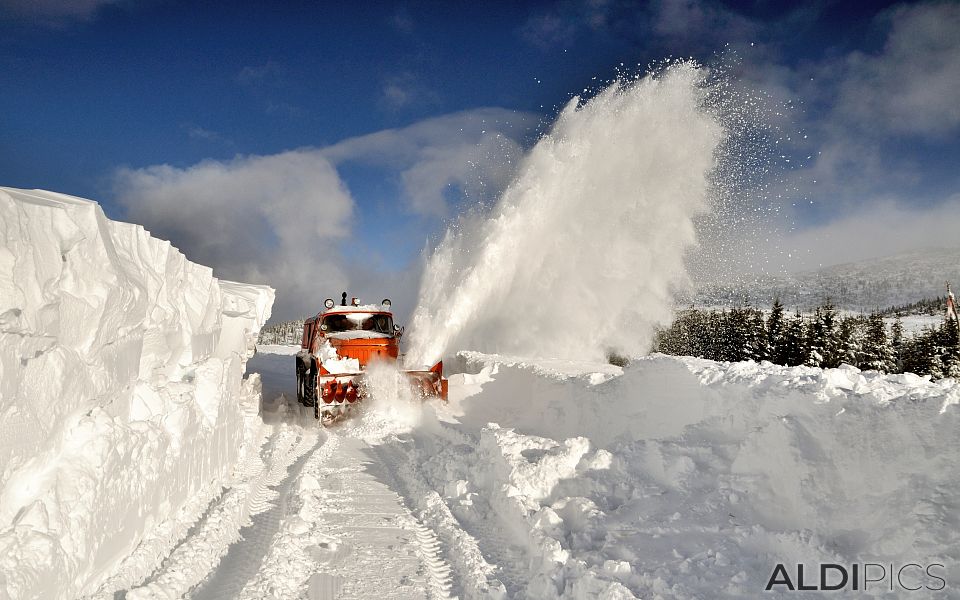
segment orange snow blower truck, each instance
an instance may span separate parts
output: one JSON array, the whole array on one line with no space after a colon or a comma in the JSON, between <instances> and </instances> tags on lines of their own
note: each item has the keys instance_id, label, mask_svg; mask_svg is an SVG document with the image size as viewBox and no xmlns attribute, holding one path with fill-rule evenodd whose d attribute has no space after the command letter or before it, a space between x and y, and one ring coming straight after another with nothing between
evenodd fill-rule
<instances>
[{"instance_id":1,"label":"orange snow blower truck","mask_svg":"<svg viewBox=\"0 0 960 600\"><path fill-rule=\"evenodd\" d=\"M361 401L367 394L364 375L367 366L376 361L397 361L403 328L393 323L390 300L385 298L379 306L362 306L356 297L348 305L345 291L339 305L329 298L324 302L325 310L305 321L300 351L296 354L297 398L301 405L314 408L314 417L325 422L332 421L346 414L355 403ZM448 381L443 376L442 360L428 370L403 370L414 389L421 397L437 397L447 401Z\"/></svg>"}]
</instances>

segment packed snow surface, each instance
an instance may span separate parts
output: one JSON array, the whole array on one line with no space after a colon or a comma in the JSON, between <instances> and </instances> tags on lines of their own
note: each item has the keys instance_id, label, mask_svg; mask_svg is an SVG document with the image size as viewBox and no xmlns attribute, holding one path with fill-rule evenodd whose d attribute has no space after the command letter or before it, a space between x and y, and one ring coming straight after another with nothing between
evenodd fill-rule
<instances>
[{"instance_id":1,"label":"packed snow surface","mask_svg":"<svg viewBox=\"0 0 960 600\"><path fill-rule=\"evenodd\" d=\"M411 462L443 497L459 520L481 532L499 521L506 543L499 553L527 569L509 592L518 597L601 597L733 598L761 596L776 563L806 563L814 573L819 563L941 564L949 595L956 596L960 580L960 482L956 475L960 462L960 386L953 380L934 382L912 375L884 375L847 366L826 370L746 362L733 364L657 355L634 361L615 377L594 378L609 367L577 370L468 352L466 374L451 376L451 420L438 414L437 421L411 433L416 447ZM864 597L888 595L887 584L876 584Z\"/></svg>"},{"instance_id":2,"label":"packed snow surface","mask_svg":"<svg viewBox=\"0 0 960 600\"><path fill-rule=\"evenodd\" d=\"M451 230L430 259L410 333L409 364L432 365L448 351L467 349L541 356L603 360L609 350L632 356L647 352L656 326L670 324L674 292L688 283L683 254L697 243L693 219L708 208L709 176L716 163L714 154L725 133L717 119L704 108L704 71L684 62L656 75L613 85L587 101L575 97L561 113L549 134L540 140L525 159L519 174L489 216L478 222L467 220Z\"/></svg>"},{"instance_id":3,"label":"packed snow surface","mask_svg":"<svg viewBox=\"0 0 960 600\"><path fill-rule=\"evenodd\" d=\"M57 193L0 188L0 598L71 598L90 593L151 533L160 559L177 538L158 539L159 526L180 511L203 510L203 500L218 495L240 455L246 437L241 405L259 401L258 381L242 376L260 327L269 316L274 294L270 288L216 280L209 268L193 264L167 242L153 238L140 226L107 220L97 203ZM146 575L158 565L146 559L140 566Z\"/></svg>"},{"instance_id":4,"label":"packed snow surface","mask_svg":"<svg viewBox=\"0 0 960 600\"><path fill-rule=\"evenodd\" d=\"M582 360L540 359L462 352L452 364L449 404L416 399L397 370L383 363L369 372L370 397L349 419L324 430L294 401L292 348L261 347L250 365L263 379L264 399L258 419L260 435L238 469L241 483L208 503L202 519L193 514L154 528L175 531L176 545L162 546L150 535L92 597L106 599L125 589L127 598L370 598L739 598L760 596L776 564L819 563L937 564L951 598L960 585L960 534L956 448L960 440L960 385L953 381L863 372L849 366L827 370L746 362L733 364L656 355L633 361L624 368ZM890 598L886 582L858 591L858 597ZM137 567L150 550L157 553L156 569L145 575Z\"/></svg>"},{"instance_id":5,"label":"packed snow surface","mask_svg":"<svg viewBox=\"0 0 960 600\"><path fill-rule=\"evenodd\" d=\"M229 565L236 592L225 596L202 586L194 597L425 598L740 598L761 596L776 564L806 564L812 573L820 563L937 564L933 572L946 581L945 597L955 597L960 581L960 538L957 469L960 465L960 386L952 380L933 382L911 375L884 375L847 366L830 370L751 363L727 363L654 355L620 367L583 360L539 359L461 352L453 365L448 405L415 399L396 370L381 364L370 376L371 397L351 418L330 429L290 483L269 546L242 569ZM266 418L311 428L311 419L290 402L289 355L262 348L253 366L264 378ZM857 597L890 598L887 581L860 590ZM244 535L254 541L262 535L254 529ZM210 580L226 580L216 570Z\"/></svg>"}]
</instances>

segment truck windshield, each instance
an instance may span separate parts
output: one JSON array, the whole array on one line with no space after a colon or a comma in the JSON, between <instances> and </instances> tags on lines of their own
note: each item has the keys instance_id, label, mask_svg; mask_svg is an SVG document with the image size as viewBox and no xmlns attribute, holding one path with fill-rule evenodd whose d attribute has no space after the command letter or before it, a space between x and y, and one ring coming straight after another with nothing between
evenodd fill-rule
<instances>
[{"instance_id":1,"label":"truck windshield","mask_svg":"<svg viewBox=\"0 0 960 600\"><path fill-rule=\"evenodd\" d=\"M365 313L357 312L352 313L327 315L322 319L328 333L364 330L378 333L393 334L393 324L391 315L379 313Z\"/></svg>"}]
</instances>

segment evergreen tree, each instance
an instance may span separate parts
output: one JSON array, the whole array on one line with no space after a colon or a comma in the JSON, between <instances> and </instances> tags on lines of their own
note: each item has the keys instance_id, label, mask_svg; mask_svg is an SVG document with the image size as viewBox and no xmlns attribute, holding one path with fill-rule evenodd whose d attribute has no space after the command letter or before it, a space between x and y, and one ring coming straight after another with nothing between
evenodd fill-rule
<instances>
[{"instance_id":1,"label":"evergreen tree","mask_svg":"<svg viewBox=\"0 0 960 600\"><path fill-rule=\"evenodd\" d=\"M837 334L839 346L837 354L837 359L838 363L844 363L856 366L861 365L864 348L864 340L863 329L861 325L862 318L853 316L847 316L840 319Z\"/></svg>"},{"instance_id":2,"label":"evergreen tree","mask_svg":"<svg viewBox=\"0 0 960 600\"><path fill-rule=\"evenodd\" d=\"M769 359L769 345L763 313L759 309L751 308L748 315L748 338L747 342L748 346L748 353L747 358L758 362Z\"/></svg>"},{"instance_id":3,"label":"evergreen tree","mask_svg":"<svg viewBox=\"0 0 960 600\"><path fill-rule=\"evenodd\" d=\"M903 334L903 329L900 312L897 312L895 320L891 328L891 338L890 342L893 358L893 368L891 372L903 373L903 347L904 343Z\"/></svg>"},{"instance_id":4,"label":"evergreen tree","mask_svg":"<svg viewBox=\"0 0 960 600\"><path fill-rule=\"evenodd\" d=\"M903 344L902 363L903 371L920 375L932 375L935 371L939 371L939 367L934 365L937 330L929 328L914 335ZM939 356L937 356L937 362L939 362Z\"/></svg>"},{"instance_id":5,"label":"evergreen tree","mask_svg":"<svg viewBox=\"0 0 960 600\"><path fill-rule=\"evenodd\" d=\"M725 360L724 348L725 342L726 330L725 321L726 323L725 311L711 311L706 315L705 322L705 329L708 333L704 340L704 357L713 360Z\"/></svg>"},{"instance_id":6,"label":"evergreen tree","mask_svg":"<svg viewBox=\"0 0 960 600\"><path fill-rule=\"evenodd\" d=\"M738 307L733 307L729 312L723 311L724 348L722 350L724 360L733 362L744 360L744 349L746 338L745 332L746 326L743 310Z\"/></svg>"},{"instance_id":7,"label":"evergreen tree","mask_svg":"<svg viewBox=\"0 0 960 600\"><path fill-rule=\"evenodd\" d=\"M789 366L795 366L804 364L808 361L811 351L806 339L806 330L804 320L798 308L794 315L786 325L784 332L784 336L783 345L784 349L783 354L784 360L782 364Z\"/></svg>"},{"instance_id":8,"label":"evergreen tree","mask_svg":"<svg viewBox=\"0 0 960 600\"><path fill-rule=\"evenodd\" d=\"M843 337L839 327L837 311L831 300L828 299L822 308L821 313L822 324L821 325L823 340L821 344L823 357L821 366L825 368L834 368L840 366L843 356L843 351L846 341Z\"/></svg>"},{"instance_id":9,"label":"evergreen tree","mask_svg":"<svg viewBox=\"0 0 960 600\"><path fill-rule=\"evenodd\" d=\"M929 374L933 380L944 378L944 365L943 360L944 356L943 335L942 327L938 328L932 329L926 337L922 348L923 352L927 359L927 372L923 374Z\"/></svg>"},{"instance_id":10,"label":"evergreen tree","mask_svg":"<svg viewBox=\"0 0 960 600\"><path fill-rule=\"evenodd\" d=\"M956 320L946 318L940 329L940 343L942 350L941 359L943 372L941 376L945 377L960 378L960 331Z\"/></svg>"},{"instance_id":11,"label":"evergreen tree","mask_svg":"<svg viewBox=\"0 0 960 600\"><path fill-rule=\"evenodd\" d=\"M822 367L833 367L843 363L853 364L862 369L892 372L909 372L934 378L951 377L960 379L960 331L955 321L949 320L911 336L905 336L899 313L888 333L881 313L877 312L868 316L840 316L830 302L818 307L810 319L805 319L798 309L791 317L784 316L784 306L776 299L768 318L760 310L747 306L737 306L729 310L696 310L692 308L679 312L670 328L657 332L654 349L668 354L698 356L718 361L767 360L789 366L804 364ZM293 321L270 326L261 330L260 343L299 343L303 321Z\"/></svg>"},{"instance_id":12,"label":"evergreen tree","mask_svg":"<svg viewBox=\"0 0 960 600\"><path fill-rule=\"evenodd\" d=\"M887 336L886 329L882 316L875 312L868 318L864 349L859 367L865 370L874 370L884 372L891 372L894 368L893 349Z\"/></svg>"},{"instance_id":13,"label":"evergreen tree","mask_svg":"<svg viewBox=\"0 0 960 600\"><path fill-rule=\"evenodd\" d=\"M655 342L655 349L660 352L673 355L698 356L703 356L702 348L704 340L711 333L705 330L701 311L692 308L687 310L679 312L670 328L658 332Z\"/></svg>"},{"instance_id":14,"label":"evergreen tree","mask_svg":"<svg viewBox=\"0 0 960 600\"><path fill-rule=\"evenodd\" d=\"M258 344L300 345L304 322L303 318L298 320L288 321L273 324L261 329L258 338Z\"/></svg>"},{"instance_id":15,"label":"evergreen tree","mask_svg":"<svg viewBox=\"0 0 960 600\"><path fill-rule=\"evenodd\" d=\"M775 363L783 365L787 364L787 350L785 342L786 331L786 325L784 319L784 308L778 296L774 302L769 316L766 323L766 334L768 349L768 359Z\"/></svg>"},{"instance_id":16,"label":"evergreen tree","mask_svg":"<svg viewBox=\"0 0 960 600\"><path fill-rule=\"evenodd\" d=\"M699 311L694 311L691 319L689 323L689 330L687 334L690 355L701 357L707 357L711 349L716 333L711 324L709 315Z\"/></svg>"},{"instance_id":17,"label":"evergreen tree","mask_svg":"<svg viewBox=\"0 0 960 600\"><path fill-rule=\"evenodd\" d=\"M812 319L805 329L805 338L808 351L804 364L808 366L822 367L824 363L825 347L824 349L825 337L825 333L823 312L821 307L817 307L815 311Z\"/></svg>"},{"instance_id":18,"label":"evergreen tree","mask_svg":"<svg viewBox=\"0 0 960 600\"><path fill-rule=\"evenodd\" d=\"M909 371L922 375L929 375L934 379L939 379L943 377L943 347L941 341L941 328L929 327L913 338L914 343L910 350L910 355L911 362Z\"/></svg>"}]
</instances>

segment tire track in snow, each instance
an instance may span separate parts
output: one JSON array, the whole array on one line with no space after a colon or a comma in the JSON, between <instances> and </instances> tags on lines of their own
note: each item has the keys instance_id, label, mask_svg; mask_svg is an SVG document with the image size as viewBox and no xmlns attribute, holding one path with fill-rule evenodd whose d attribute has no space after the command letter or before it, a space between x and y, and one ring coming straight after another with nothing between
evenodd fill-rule
<instances>
[{"instance_id":1,"label":"tire track in snow","mask_svg":"<svg viewBox=\"0 0 960 600\"><path fill-rule=\"evenodd\" d=\"M436 532L422 522L411 508L407 486L398 477L397 465L386 459L387 453L378 445L367 444L364 449L369 456L374 459L383 480L397 496L407 512L411 526L415 534L415 548L426 570L426 582L429 588L431 598L442 599L451 597L453 585L453 574L450 565L443 555L450 555L441 542Z\"/></svg>"},{"instance_id":2,"label":"tire track in snow","mask_svg":"<svg viewBox=\"0 0 960 600\"><path fill-rule=\"evenodd\" d=\"M393 476L398 490L412 508L417 520L432 531L444 545L445 553L454 569L459 583L458 595L468 598L508 598L506 588L496 575L498 567L489 563L482 553L477 539L465 530L438 493L428 484L411 464L411 457L400 448L397 442L389 445L373 446L372 450Z\"/></svg>"},{"instance_id":3,"label":"tire track in snow","mask_svg":"<svg viewBox=\"0 0 960 600\"><path fill-rule=\"evenodd\" d=\"M312 539L301 535L304 531L298 513L303 507L304 480L320 465L325 464L341 444L338 436L328 434L325 443L307 457L300 474L292 487L283 511L283 518L266 554L256 570L249 578L236 598L261 598L271 596L289 598L300 597L315 566L308 550ZM329 581L325 587L333 594L337 588L337 581ZM311 581L311 588L315 587Z\"/></svg>"},{"instance_id":4,"label":"tire track in snow","mask_svg":"<svg viewBox=\"0 0 960 600\"><path fill-rule=\"evenodd\" d=\"M433 598L449 598L452 585L452 574L450 566L441 556L441 545L436 533L418 521L416 521L415 528L416 543L421 559L426 567L429 578L429 583Z\"/></svg>"},{"instance_id":5,"label":"tire track in snow","mask_svg":"<svg viewBox=\"0 0 960 600\"><path fill-rule=\"evenodd\" d=\"M458 519L462 527L477 539L478 547L485 558L496 566L496 574L505 587L507 598L524 598L530 574L528 568L529 558L523 550L516 546L501 524L489 522L482 519L470 518L461 513ZM489 509L488 514L493 514L493 510Z\"/></svg>"},{"instance_id":6,"label":"tire track in snow","mask_svg":"<svg viewBox=\"0 0 960 600\"><path fill-rule=\"evenodd\" d=\"M462 593L467 597L493 597L524 598L536 569L525 539L517 536L518 527L523 528L504 506L496 505L501 493L482 489L468 495L469 503L461 504L446 497L447 490L434 485L449 485L458 479L477 481L478 461L482 460L477 452L478 439L456 427L438 420L434 427L421 428L397 441L376 447L384 463L391 464L391 472L403 482L404 494L421 520L435 529L449 548L456 549L451 554L451 560L465 586Z\"/></svg>"},{"instance_id":7,"label":"tire track in snow","mask_svg":"<svg viewBox=\"0 0 960 600\"><path fill-rule=\"evenodd\" d=\"M257 494L251 504L252 522L240 531L241 539L230 547L214 571L189 594L194 600L229 600L235 598L260 566L279 527L282 517L286 511L291 486L302 469L311 449L316 447L318 437L315 432L303 431L297 445L280 448L281 455L270 462L271 466L266 477L266 486L278 486L276 490L268 489L267 493Z\"/></svg>"},{"instance_id":8,"label":"tire track in snow","mask_svg":"<svg viewBox=\"0 0 960 600\"><path fill-rule=\"evenodd\" d=\"M446 599L451 597L453 573L442 555L442 546L435 533L416 519L405 505L389 473L390 466L380 462L367 443L359 438L331 432L329 440L320 450L309 457L295 486L296 490L283 522L259 571L250 581L239 598L284 597L306 597L316 600L335 598L343 600L376 597L382 599Z\"/></svg>"}]
</instances>

